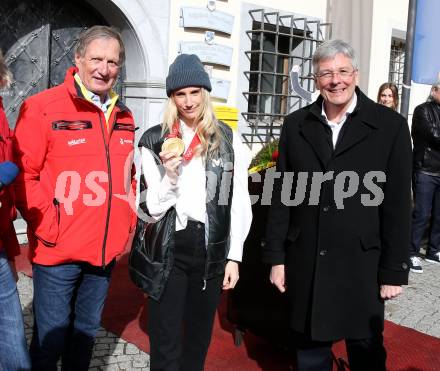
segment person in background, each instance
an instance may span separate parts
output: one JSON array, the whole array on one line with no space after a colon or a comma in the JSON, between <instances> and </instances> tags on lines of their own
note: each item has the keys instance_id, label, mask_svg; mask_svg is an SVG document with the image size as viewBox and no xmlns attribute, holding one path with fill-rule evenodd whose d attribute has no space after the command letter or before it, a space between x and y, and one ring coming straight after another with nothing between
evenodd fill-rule
<instances>
[{"instance_id":1,"label":"person in background","mask_svg":"<svg viewBox=\"0 0 440 371\"><path fill-rule=\"evenodd\" d=\"M280 137L277 170L282 175L275 180L272 202L269 213L263 261L272 265L270 280L280 292L286 293L290 307L290 324L295 336L299 371L332 371L331 345L342 338L345 342L351 371L386 371L386 353L383 342L384 314L384 301L399 296L408 280L410 226L411 146L408 124L401 115L369 99L357 86L359 68L355 51L349 44L341 40L331 40L323 43L316 49L312 59L315 83L321 94L315 102L286 116ZM308 176L308 185L304 186L305 195L303 203L292 205L291 201L299 187L299 174Z\"/></svg>"},{"instance_id":2,"label":"person in background","mask_svg":"<svg viewBox=\"0 0 440 371\"><path fill-rule=\"evenodd\" d=\"M30 362L24 330L23 317L16 284L17 278L14 259L20 253L19 246L13 224L16 214L14 203L14 195L12 186L7 186L1 182L0 187L0 370L15 371L30 370ZM2 99L0 96L0 165L4 165L6 161L12 161L13 134L9 127L2 103ZM0 89L8 87L11 77L2 54L0 50Z\"/></svg>"},{"instance_id":3,"label":"person in background","mask_svg":"<svg viewBox=\"0 0 440 371\"><path fill-rule=\"evenodd\" d=\"M414 206L412 216L411 241L410 250L411 272L422 273L423 269L419 255L421 242L425 231L431 221L430 233L426 252L425 261L440 264L440 80L432 85L427 102L421 104L416 107L413 114L411 135L413 140L413 186Z\"/></svg>"},{"instance_id":4,"label":"person in background","mask_svg":"<svg viewBox=\"0 0 440 371\"><path fill-rule=\"evenodd\" d=\"M63 84L30 97L22 104L16 127L16 158L21 171L16 183L17 206L27 223L30 254L33 273L34 295L33 303L34 315L33 336L30 349L33 370L49 371L56 370L60 357L63 370L88 371L96 333L100 326L101 315L108 290L111 274L117 256L123 253L136 221L136 213L130 197L136 189L132 162L135 125L132 114L112 89L124 63L125 55L123 42L118 30L105 26L93 26L80 34L75 54L75 67L68 68Z\"/></svg>"},{"instance_id":5,"label":"person in background","mask_svg":"<svg viewBox=\"0 0 440 371\"><path fill-rule=\"evenodd\" d=\"M393 110L397 110L399 105L399 99L398 90L395 84L390 82L386 82L388 83L383 83L379 88L377 98L377 103L379 103L393 109Z\"/></svg>"},{"instance_id":6,"label":"person in background","mask_svg":"<svg viewBox=\"0 0 440 371\"><path fill-rule=\"evenodd\" d=\"M243 244L249 230L252 217L250 199L247 187L247 171L250 160L245 152L239 135L226 125L216 119L210 99L211 83L197 55L180 54L171 65L166 80L167 102L162 126L155 126L145 132L139 142L142 156L142 184L146 185L146 205L149 215L157 222L146 225L146 234L139 237L146 243L146 253L131 258L130 269L136 271L134 281L148 293L148 326L150 341L151 371L202 371L211 337L215 312L220 299L221 290L233 289L239 278L239 263L242 257ZM170 143L180 143L181 149L172 148ZM143 242L135 238L134 245Z\"/></svg>"}]
</instances>

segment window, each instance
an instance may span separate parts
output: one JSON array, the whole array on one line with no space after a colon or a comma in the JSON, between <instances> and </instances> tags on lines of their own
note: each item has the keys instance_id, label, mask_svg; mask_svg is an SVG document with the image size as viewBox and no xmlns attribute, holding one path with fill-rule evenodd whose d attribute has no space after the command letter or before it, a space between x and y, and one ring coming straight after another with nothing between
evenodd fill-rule
<instances>
[{"instance_id":1,"label":"window","mask_svg":"<svg viewBox=\"0 0 440 371\"><path fill-rule=\"evenodd\" d=\"M293 15L282 15L278 12L266 12L262 9L249 11L252 21L252 30L246 31L250 41L250 50L245 52L249 62L249 71L244 72L249 82L249 89L244 94L248 102L247 111L242 113L251 128L251 134L244 136L249 144L258 143L265 143L271 139L279 136L283 118L287 114L301 107L306 103L290 88L290 72L293 66L297 64L300 68L299 76L300 85L311 93L314 89L312 73L311 57L318 44L324 40L321 31L321 27L329 24L322 24L317 20L309 20L303 17L297 18Z\"/></svg>"},{"instance_id":2,"label":"window","mask_svg":"<svg viewBox=\"0 0 440 371\"><path fill-rule=\"evenodd\" d=\"M395 83L398 89L399 93L399 97L401 99L403 78L405 55L405 41L397 38L392 38L390 53L389 77L389 81ZM402 100L399 98L399 102Z\"/></svg>"}]
</instances>

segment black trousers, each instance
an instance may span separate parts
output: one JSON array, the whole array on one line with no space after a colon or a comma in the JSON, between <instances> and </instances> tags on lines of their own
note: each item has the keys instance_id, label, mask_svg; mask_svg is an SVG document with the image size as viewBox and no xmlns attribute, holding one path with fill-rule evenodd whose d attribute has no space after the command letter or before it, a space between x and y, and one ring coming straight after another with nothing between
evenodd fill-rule
<instances>
[{"instance_id":1,"label":"black trousers","mask_svg":"<svg viewBox=\"0 0 440 371\"><path fill-rule=\"evenodd\" d=\"M350 367L350 371L386 371L386 352L383 343L383 336L380 334L371 338L363 339L345 339L346 348ZM303 334L295 333L295 340L297 351L297 361L298 371L332 371L332 357L331 348L333 344L331 341L325 342L311 340Z\"/></svg>"},{"instance_id":2,"label":"black trousers","mask_svg":"<svg viewBox=\"0 0 440 371\"><path fill-rule=\"evenodd\" d=\"M150 365L151 371L203 371L205 359L211 338L215 312L219 302L223 277L214 278L207 281L205 290L203 290L203 277L206 259L205 236L204 224L188 220L187 229L175 233L174 265L160 301L148 299L149 312L148 327L150 342Z\"/></svg>"}]
</instances>

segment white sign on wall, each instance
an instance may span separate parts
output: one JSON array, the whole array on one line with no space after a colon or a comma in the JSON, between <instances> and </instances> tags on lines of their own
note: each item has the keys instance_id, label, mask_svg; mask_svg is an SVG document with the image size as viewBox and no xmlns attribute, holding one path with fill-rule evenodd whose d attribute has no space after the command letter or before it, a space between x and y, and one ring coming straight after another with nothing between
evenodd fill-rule
<instances>
[{"instance_id":1,"label":"white sign on wall","mask_svg":"<svg viewBox=\"0 0 440 371\"><path fill-rule=\"evenodd\" d=\"M228 46L216 44L209 45L203 42L180 42L180 53L189 54L195 54L199 57L202 62L221 65L229 67L231 66L233 49Z\"/></svg>"},{"instance_id":2,"label":"white sign on wall","mask_svg":"<svg viewBox=\"0 0 440 371\"><path fill-rule=\"evenodd\" d=\"M227 101L229 93L230 85L230 81L221 79L212 78L210 79L212 87L211 96L215 98L222 99L226 101Z\"/></svg>"},{"instance_id":3,"label":"white sign on wall","mask_svg":"<svg viewBox=\"0 0 440 371\"><path fill-rule=\"evenodd\" d=\"M180 26L187 28L199 28L218 31L228 34L232 33L233 24L234 20L234 16L230 15L230 14L218 11L211 11L207 8L195 7L181 7L181 13Z\"/></svg>"}]
</instances>

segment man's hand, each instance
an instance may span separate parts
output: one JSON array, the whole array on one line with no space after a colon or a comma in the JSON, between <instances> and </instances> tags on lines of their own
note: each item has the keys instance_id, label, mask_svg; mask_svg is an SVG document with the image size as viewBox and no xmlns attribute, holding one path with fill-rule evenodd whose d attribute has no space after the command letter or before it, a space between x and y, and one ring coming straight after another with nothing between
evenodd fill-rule
<instances>
[{"instance_id":1,"label":"man's hand","mask_svg":"<svg viewBox=\"0 0 440 371\"><path fill-rule=\"evenodd\" d=\"M223 282L222 287L224 290L233 289L238 281L239 277L239 270L238 263L234 261L228 261L227 265L226 263L224 278Z\"/></svg>"},{"instance_id":2,"label":"man's hand","mask_svg":"<svg viewBox=\"0 0 440 371\"><path fill-rule=\"evenodd\" d=\"M401 286L383 285L381 285L380 294L382 299L386 300L395 298L401 294L403 290Z\"/></svg>"},{"instance_id":3,"label":"man's hand","mask_svg":"<svg viewBox=\"0 0 440 371\"><path fill-rule=\"evenodd\" d=\"M285 280L285 268L284 264L280 265L276 265L272 266L270 274L270 282L276 286L281 293L284 293L286 289Z\"/></svg>"}]
</instances>

